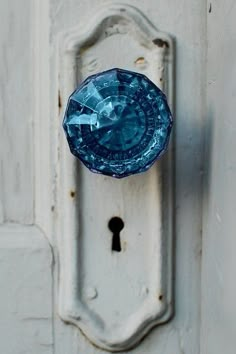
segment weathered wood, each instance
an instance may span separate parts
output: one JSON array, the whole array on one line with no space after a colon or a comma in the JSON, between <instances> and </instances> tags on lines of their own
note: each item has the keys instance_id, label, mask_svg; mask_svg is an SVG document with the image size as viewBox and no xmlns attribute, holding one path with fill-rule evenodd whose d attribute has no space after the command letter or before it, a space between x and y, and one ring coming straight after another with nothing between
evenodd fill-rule
<instances>
[{"instance_id":1,"label":"weathered wood","mask_svg":"<svg viewBox=\"0 0 236 354\"><path fill-rule=\"evenodd\" d=\"M31 33L31 9L30 5L31 1L25 0L23 7L21 2L11 0L7 2L0 2L0 12L1 16L0 27L0 129L1 133L0 146L0 221L10 222L29 223L33 223L33 173L34 175L33 162L34 140L32 127L33 123L32 106L34 97L32 90L32 45L33 45Z\"/></svg>"},{"instance_id":2,"label":"weathered wood","mask_svg":"<svg viewBox=\"0 0 236 354\"><path fill-rule=\"evenodd\" d=\"M0 226L0 287L1 291L0 314L0 352L6 354L30 353L39 354L52 354L53 350L52 303L52 273L53 259L51 249L45 236L35 227L30 226L8 225Z\"/></svg>"},{"instance_id":3,"label":"weathered wood","mask_svg":"<svg viewBox=\"0 0 236 354\"><path fill-rule=\"evenodd\" d=\"M0 140L1 148L0 221L28 223L36 222L53 245L55 254L54 291L52 296L52 261L50 247L36 227L26 228L17 224L14 232L9 224L0 232L0 253L3 264L1 271L2 325L0 325L2 339L11 334L10 340L0 341L0 351L6 354L26 353L43 354L102 354L107 352L94 348L75 326L65 324L58 316L58 275L59 263L57 255L57 217L66 199L58 201L58 188L65 188L65 181L58 174L61 165L58 135L62 133L61 124L64 104L59 91L58 62L58 37L61 32L87 23L91 13L105 5L103 1L67 0L23 1L12 0L0 4L1 21L0 42L1 47L0 62L0 103L3 136ZM175 159L176 170L175 187L175 232L176 242L175 279L175 317L167 324L154 329L132 353L137 354L198 354L200 350L200 288L202 205L202 160L205 112L206 6L205 1L182 1L169 3L163 0L136 1L130 0L126 2L140 9L160 30L168 33L176 39L176 59ZM222 53L220 47L228 54L229 46L218 28L221 46L214 39L216 29L220 21L220 10L232 20L225 25L229 32L228 41L234 42L232 10L224 4L224 8L219 7L216 17L209 18L210 47L208 60L209 80L208 112L210 116L213 107L217 107L213 114L216 129L213 133L214 151L209 157L213 162L209 169L209 188L204 192L205 216L203 279L203 319L202 354L222 354L227 343L232 343L235 315L232 309L235 290L227 275L234 265L228 256L234 247L233 228L233 194L230 189L231 179L235 172L235 163L232 146L234 129L233 114L233 98L227 112L227 119L223 120L225 109L224 103L233 91L232 71L228 71L228 77L223 79L226 58L219 59ZM227 85L221 102L217 100L222 94L219 87L214 89L216 77ZM104 46L110 64L117 49ZM225 192L218 190L224 179L227 183ZM224 210L219 208L221 199L229 204ZM223 322L225 330L220 335L217 324ZM217 151L219 144L223 146L220 153L222 158L219 163ZM227 63L233 67L231 51ZM71 199L70 191L65 190L65 197ZM214 2L208 16L214 15ZM227 138L220 130L227 127ZM228 290L227 297L222 290L225 285ZM68 170L68 180L75 171ZM227 331L227 319L231 320L229 331ZM224 301L220 313L219 309L223 297ZM226 150L229 154L227 159L223 154ZM227 237L224 242L220 235ZM221 62L221 75L218 67ZM54 310L52 325L51 314ZM12 314L14 308L18 313ZM227 172L223 173L225 165ZM71 185L72 190L77 186ZM211 127L209 118L209 132Z\"/></svg>"},{"instance_id":4,"label":"weathered wood","mask_svg":"<svg viewBox=\"0 0 236 354\"><path fill-rule=\"evenodd\" d=\"M235 2L229 1L213 1L208 3L207 13L208 13L207 27L208 37L207 74L207 104L205 133L206 143L205 166L206 172L204 182L203 209L203 251L202 274L202 321L201 354L207 354L211 353L218 354L224 353L234 354L236 345L235 335L236 331L236 310L235 301L236 297L235 272L236 227L235 208L236 186L236 157L235 150L236 124L235 113L236 105L235 101L236 93L235 77L236 73L236 28L235 24L236 12Z\"/></svg>"}]
</instances>

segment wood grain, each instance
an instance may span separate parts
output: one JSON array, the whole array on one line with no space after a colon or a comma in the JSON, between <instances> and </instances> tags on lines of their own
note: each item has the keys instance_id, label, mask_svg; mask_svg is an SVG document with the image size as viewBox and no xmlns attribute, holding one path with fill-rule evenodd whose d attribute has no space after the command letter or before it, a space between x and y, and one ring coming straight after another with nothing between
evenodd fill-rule
<instances>
[{"instance_id":1,"label":"wood grain","mask_svg":"<svg viewBox=\"0 0 236 354\"><path fill-rule=\"evenodd\" d=\"M206 137L206 144L205 165L206 173L204 181L203 210L203 252L202 275L202 319L201 354L207 354L211 353L218 354L225 353L234 354L236 343L235 335L236 331L236 311L235 300L236 296L235 273L236 224L235 211L236 181L236 160L235 147L236 125L235 113L236 105L235 101L236 93L235 77L236 73L236 56L235 52L236 34L235 18L236 14L235 2L227 1L223 3L213 0L208 6L208 23L207 84L207 104L205 133Z\"/></svg>"},{"instance_id":2,"label":"wood grain","mask_svg":"<svg viewBox=\"0 0 236 354\"><path fill-rule=\"evenodd\" d=\"M31 16L30 0L25 0L23 8L20 2L12 0L8 2L0 2L0 9L1 16L0 27L0 129L1 133L0 146L0 221L25 223L29 224L33 222L33 176L34 172L33 167L33 152L34 148L33 139L33 127L32 105L33 101L32 82L32 57Z\"/></svg>"}]
</instances>

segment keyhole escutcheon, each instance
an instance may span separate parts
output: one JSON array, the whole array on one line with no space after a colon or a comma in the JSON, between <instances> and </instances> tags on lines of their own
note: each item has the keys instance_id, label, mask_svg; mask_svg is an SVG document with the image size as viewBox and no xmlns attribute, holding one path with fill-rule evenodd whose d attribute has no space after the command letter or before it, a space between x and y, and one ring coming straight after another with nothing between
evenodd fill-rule
<instances>
[{"instance_id":1,"label":"keyhole escutcheon","mask_svg":"<svg viewBox=\"0 0 236 354\"><path fill-rule=\"evenodd\" d=\"M122 249L121 248L120 233L123 228L124 228L124 224L123 220L119 217L112 217L109 221L108 226L110 230L113 234L112 239L112 248L111 246L112 251L121 252Z\"/></svg>"}]
</instances>

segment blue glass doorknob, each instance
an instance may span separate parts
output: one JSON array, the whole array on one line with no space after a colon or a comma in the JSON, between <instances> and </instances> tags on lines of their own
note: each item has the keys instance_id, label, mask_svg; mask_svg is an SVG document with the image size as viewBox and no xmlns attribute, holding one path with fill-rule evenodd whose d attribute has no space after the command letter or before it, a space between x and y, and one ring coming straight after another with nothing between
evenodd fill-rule
<instances>
[{"instance_id":1,"label":"blue glass doorknob","mask_svg":"<svg viewBox=\"0 0 236 354\"><path fill-rule=\"evenodd\" d=\"M145 171L166 151L173 122L171 113L164 93L145 76L135 72L115 68L89 77L73 92L69 98L64 118L63 125L71 152L83 162L91 171L118 178L124 177Z\"/></svg>"}]
</instances>

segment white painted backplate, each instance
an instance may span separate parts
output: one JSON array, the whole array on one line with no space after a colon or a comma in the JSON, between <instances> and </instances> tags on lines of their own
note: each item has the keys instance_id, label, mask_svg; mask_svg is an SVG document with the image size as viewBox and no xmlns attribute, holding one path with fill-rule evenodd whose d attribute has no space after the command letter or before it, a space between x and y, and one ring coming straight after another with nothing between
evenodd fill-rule
<instances>
[{"instance_id":1,"label":"white painted backplate","mask_svg":"<svg viewBox=\"0 0 236 354\"><path fill-rule=\"evenodd\" d=\"M171 147L162 161L158 161L148 172L120 180L91 173L71 156L64 136L61 136L61 174L59 196L63 204L59 225L60 238L59 247L60 262L59 303L60 316L66 321L77 325L94 344L107 350L114 351L125 350L135 345L153 326L165 322L171 317L173 309L172 288L172 235L173 231L172 214L173 203L172 196L172 174ZM64 109L69 95L80 81L92 74L111 68L118 67L140 72L146 75L166 92L170 105L172 105L172 87L173 45L169 36L156 30L140 11L131 6L119 5L110 5L92 16L87 26L74 28L59 35L58 46L60 60L60 101ZM114 216L122 217L125 225L121 233L122 252L111 251L112 235L108 227L109 219ZM111 51L107 57L108 47Z\"/></svg>"}]
</instances>

